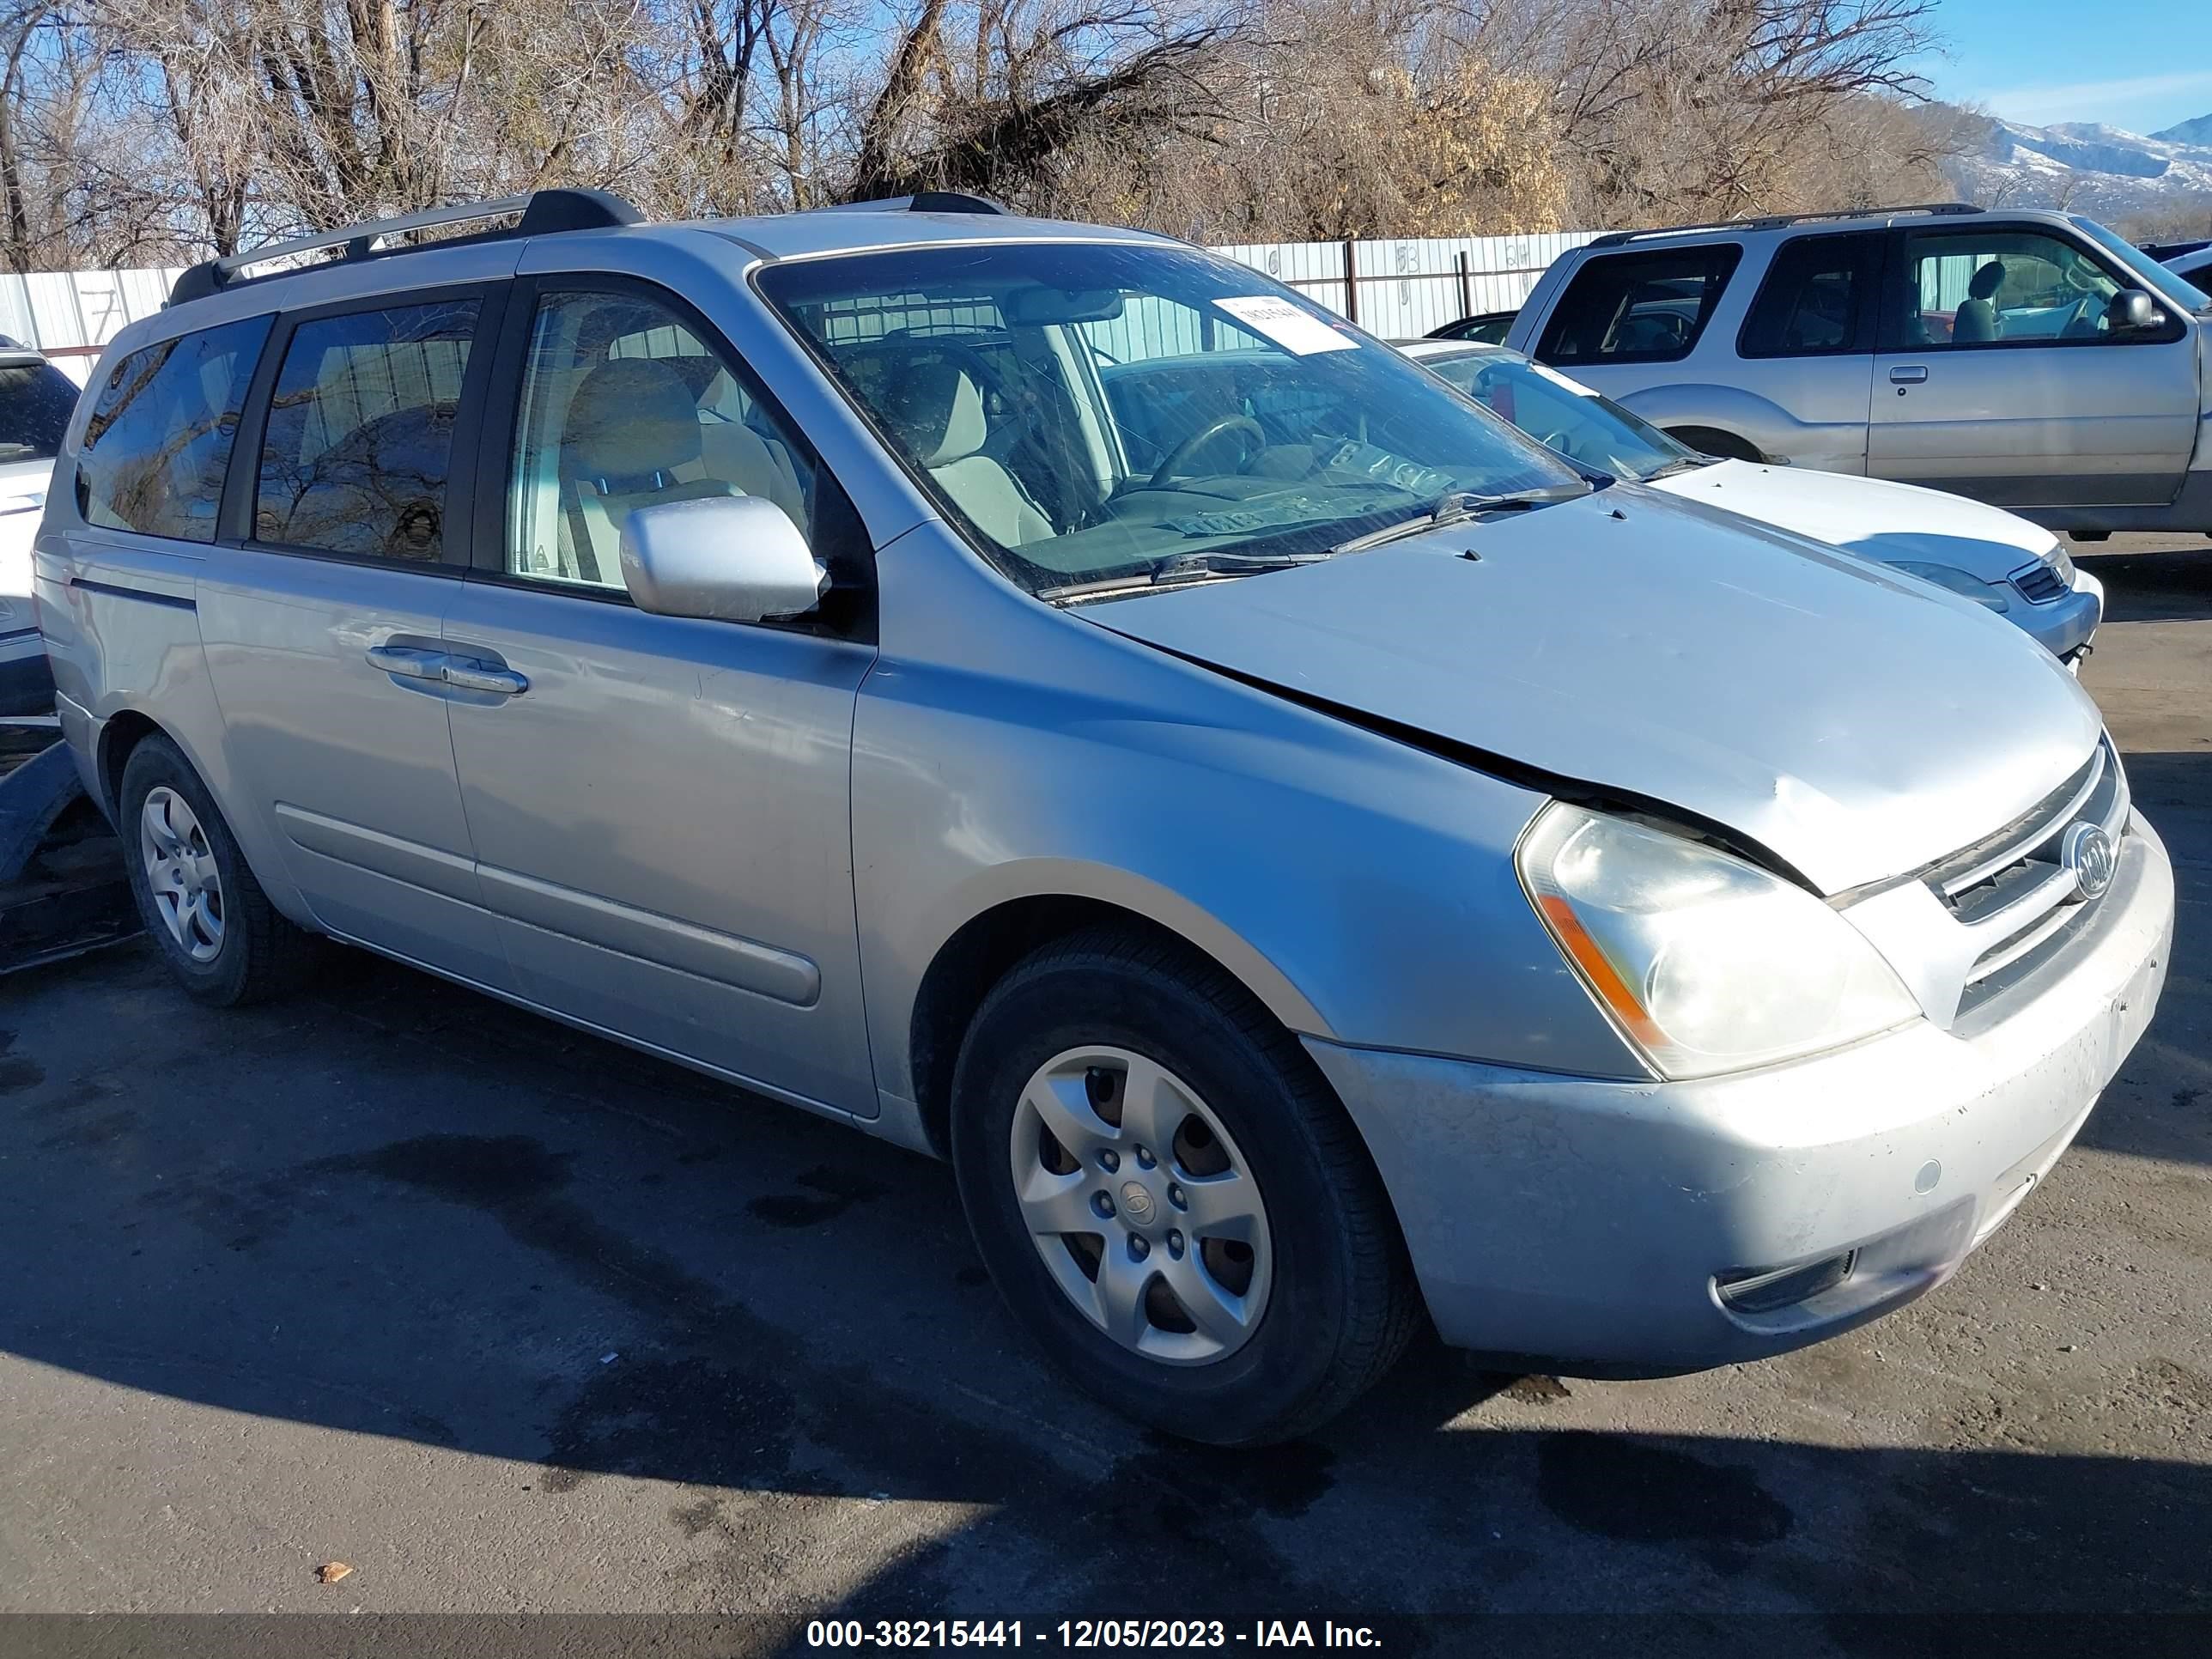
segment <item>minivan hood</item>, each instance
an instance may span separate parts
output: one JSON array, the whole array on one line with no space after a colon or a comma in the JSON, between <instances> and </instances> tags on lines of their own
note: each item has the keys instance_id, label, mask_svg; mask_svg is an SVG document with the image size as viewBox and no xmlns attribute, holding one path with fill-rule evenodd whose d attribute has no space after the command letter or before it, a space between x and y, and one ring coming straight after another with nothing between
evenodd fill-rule
<instances>
[{"instance_id":1,"label":"minivan hood","mask_svg":"<svg viewBox=\"0 0 2212 1659\"><path fill-rule=\"evenodd\" d=\"M1896 481L1724 460L1655 481L1651 488L1728 510L1887 562L1916 562L1952 567L1996 585L2050 549L2057 540L2052 532L2013 514L1967 498Z\"/></svg>"},{"instance_id":2,"label":"minivan hood","mask_svg":"<svg viewBox=\"0 0 2212 1659\"><path fill-rule=\"evenodd\" d=\"M2102 730L2097 709L2063 667L2020 630L1976 605L1851 556L1626 483L1574 501L1484 523L1454 526L1319 564L1087 605L1079 614L1129 637L1296 695L1419 731L1546 775L1676 807L1762 845L1830 895L1924 867L2021 816L2084 763Z\"/></svg>"}]
</instances>

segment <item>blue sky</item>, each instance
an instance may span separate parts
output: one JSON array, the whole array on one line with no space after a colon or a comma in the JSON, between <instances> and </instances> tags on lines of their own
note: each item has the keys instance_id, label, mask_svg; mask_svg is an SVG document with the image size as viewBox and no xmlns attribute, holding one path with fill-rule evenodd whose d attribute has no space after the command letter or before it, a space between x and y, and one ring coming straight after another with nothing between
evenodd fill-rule
<instances>
[{"instance_id":1,"label":"blue sky","mask_svg":"<svg viewBox=\"0 0 2212 1659\"><path fill-rule=\"evenodd\" d=\"M1941 99L1980 103L1999 115L2029 125L2090 120L2146 133L2212 111L2212 0L2124 0L2112 5L2084 5L2078 0L1940 0L1934 20L1948 51L1918 65Z\"/></svg>"}]
</instances>

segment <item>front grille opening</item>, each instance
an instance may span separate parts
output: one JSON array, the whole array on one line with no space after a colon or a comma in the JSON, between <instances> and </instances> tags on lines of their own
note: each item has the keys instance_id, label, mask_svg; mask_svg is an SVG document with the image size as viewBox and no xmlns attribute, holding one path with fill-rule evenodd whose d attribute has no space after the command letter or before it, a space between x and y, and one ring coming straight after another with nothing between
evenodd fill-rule
<instances>
[{"instance_id":1,"label":"front grille opening","mask_svg":"<svg viewBox=\"0 0 2212 1659\"><path fill-rule=\"evenodd\" d=\"M2039 562L2014 572L2009 579L2023 598L2033 603L2047 603L2063 596L2069 590L2067 580L2050 564Z\"/></svg>"},{"instance_id":2,"label":"front grille opening","mask_svg":"<svg viewBox=\"0 0 2212 1659\"><path fill-rule=\"evenodd\" d=\"M1802 1303L1846 1281L1856 1261L1855 1249L1810 1263L1786 1268L1741 1270L1716 1276L1716 1288L1723 1304L1733 1311L1757 1314L1777 1312Z\"/></svg>"}]
</instances>

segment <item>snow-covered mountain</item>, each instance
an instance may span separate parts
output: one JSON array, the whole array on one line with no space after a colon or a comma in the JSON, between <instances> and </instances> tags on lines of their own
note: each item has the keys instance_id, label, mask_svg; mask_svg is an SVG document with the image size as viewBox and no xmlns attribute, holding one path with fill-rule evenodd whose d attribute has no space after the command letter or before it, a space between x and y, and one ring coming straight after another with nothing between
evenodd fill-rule
<instances>
[{"instance_id":1,"label":"snow-covered mountain","mask_svg":"<svg viewBox=\"0 0 2212 1659\"><path fill-rule=\"evenodd\" d=\"M2212 113L2147 136L2096 123L2033 127L1997 119L1967 123L1978 139L1946 169L1964 198L1988 205L2063 207L2107 219L2177 204L2201 197L2212 201Z\"/></svg>"}]
</instances>

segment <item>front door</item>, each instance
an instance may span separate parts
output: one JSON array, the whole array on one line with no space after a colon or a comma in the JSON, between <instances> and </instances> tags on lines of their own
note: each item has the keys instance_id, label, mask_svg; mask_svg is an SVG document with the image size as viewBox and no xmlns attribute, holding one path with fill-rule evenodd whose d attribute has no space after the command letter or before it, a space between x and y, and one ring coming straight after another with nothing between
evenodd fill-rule
<instances>
[{"instance_id":1,"label":"front door","mask_svg":"<svg viewBox=\"0 0 2212 1659\"><path fill-rule=\"evenodd\" d=\"M506 477L505 500L478 511L475 569L444 617L444 645L452 663L479 665L483 688L450 702L454 749L485 902L497 916L520 994L550 1009L801 1101L869 1116L877 1109L862 1015L849 836L849 754L857 690L876 653L851 627L749 625L648 615L630 603L619 568L619 533L629 514L656 504L740 494L767 496L792 514L822 556L834 529L830 483L736 359L690 309L654 291L592 279L515 297L498 379L518 405L489 424L478 471L487 495Z\"/></svg>"},{"instance_id":2,"label":"front door","mask_svg":"<svg viewBox=\"0 0 2212 1659\"><path fill-rule=\"evenodd\" d=\"M453 761L441 669L443 615L462 586L467 493L453 453L466 408L480 395L489 353L476 349L494 291L476 289L308 313L283 322L259 378L224 509L246 530L210 548L197 589L201 636L233 769L319 922L331 931L495 988L509 985L507 961L492 921L482 908Z\"/></svg>"},{"instance_id":3,"label":"front door","mask_svg":"<svg viewBox=\"0 0 2212 1659\"><path fill-rule=\"evenodd\" d=\"M1899 232L1899 280L1885 311L1882 348L1876 358L1868 470L1875 475L1949 489L2004 507L2043 507L2165 504L2177 495L2192 450L2198 410L2197 344L2182 319L2164 314L2154 329L2116 328L2111 306L2132 283L2084 244L2045 227L1979 224Z\"/></svg>"}]
</instances>

